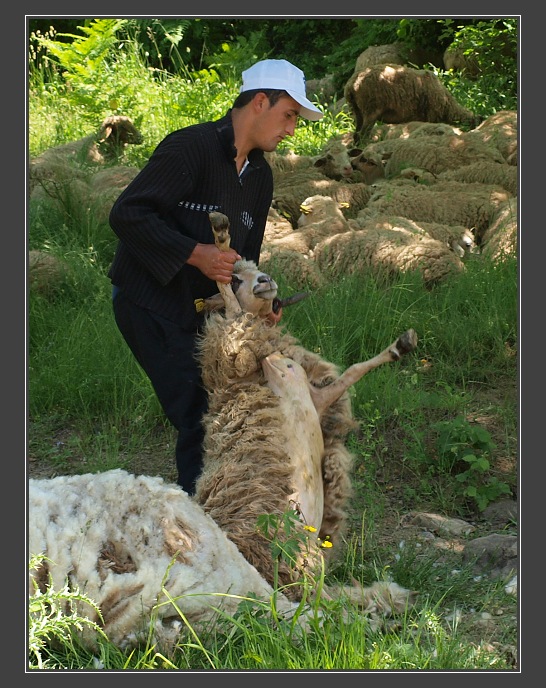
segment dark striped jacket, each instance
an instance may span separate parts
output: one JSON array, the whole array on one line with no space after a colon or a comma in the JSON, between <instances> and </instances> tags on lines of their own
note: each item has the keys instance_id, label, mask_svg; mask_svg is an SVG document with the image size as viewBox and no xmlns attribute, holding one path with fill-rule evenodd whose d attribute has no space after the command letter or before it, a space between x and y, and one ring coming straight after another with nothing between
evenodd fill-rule
<instances>
[{"instance_id":1,"label":"dark striped jacket","mask_svg":"<svg viewBox=\"0 0 546 688\"><path fill-rule=\"evenodd\" d=\"M240 178L236 169L233 125L230 111L219 120L193 125L171 133L160 142L146 165L117 199L110 213L110 225L119 238L118 246L108 275L115 286L121 289L134 302L180 324L184 329L193 330L202 322L202 315L196 312L194 300L212 295L218 291L216 283L208 279L196 268L185 263L197 243L214 243L208 213L214 210L224 213L230 220L231 245L242 257L258 263L262 241L273 192L272 172L261 150L255 149L248 155L249 163Z\"/></svg>"}]
</instances>

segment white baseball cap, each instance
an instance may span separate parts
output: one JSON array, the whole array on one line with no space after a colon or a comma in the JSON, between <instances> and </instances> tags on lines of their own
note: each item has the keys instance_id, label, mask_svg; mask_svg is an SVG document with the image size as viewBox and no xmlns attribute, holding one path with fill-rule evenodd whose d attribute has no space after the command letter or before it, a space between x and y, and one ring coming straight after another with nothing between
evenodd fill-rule
<instances>
[{"instance_id":1,"label":"white baseball cap","mask_svg":"<svg viewBox=\"0 0 546 688\"><path fill-rule=\"evenodd\" d=\"M243 80L240 92L259 89L266 89L285 90L301 107L299 115L309 120L318 121L323 117L323 113L306 97L305 79L304 72L286 60L280 59L267 59L258 62L242 73Z\"/></svg>"}]
</instances>

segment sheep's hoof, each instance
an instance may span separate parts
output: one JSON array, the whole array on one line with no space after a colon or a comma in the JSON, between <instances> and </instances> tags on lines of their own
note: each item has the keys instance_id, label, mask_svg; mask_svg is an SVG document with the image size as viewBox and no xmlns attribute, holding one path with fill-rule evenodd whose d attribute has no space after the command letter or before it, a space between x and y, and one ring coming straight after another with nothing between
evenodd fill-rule
<instances>
[{"instance_id":1,"label":"sheep's hoof","mask_svg":"<svg viewBox=\"0 0 546 688\"><path fill-rule=\"evenodd\" d=\"M396 342L394 349L397 355L396 358L400 358L401 356L414 350L416 347L418 339L415 330L411 329L401 335Z\"/></svg>"},{"instance_id":2,"label":"sheep's hoof","mask_svg":"<svg viewBox=\"0 0 546 688\"><path fill-rule=\"evenodd\" d=\"M397 347L401 354L404 354L412 351L416 348L418 339L416 332L412 329L409 329L398 338L397 343Z\"/></svg>"}]
</instances>

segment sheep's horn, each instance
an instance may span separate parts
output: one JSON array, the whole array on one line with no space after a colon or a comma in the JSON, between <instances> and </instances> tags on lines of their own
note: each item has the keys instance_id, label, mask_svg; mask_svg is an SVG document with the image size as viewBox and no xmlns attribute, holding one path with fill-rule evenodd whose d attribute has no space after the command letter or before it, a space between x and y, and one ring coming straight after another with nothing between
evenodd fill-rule
<instances>
[{"instance_id":1,"label":"sheep's horn","mask_svg":"<svg viewBox=\"0 0 546 688\"><path fill-rule=\"evenodd\" d=\"M280 309L286 306L292 305L299 302L304 299L309 295L307 292L300 292L280 300L277 296L273 301L272 308L273 312L278 313Z\"/></svg>"}]
</instances>

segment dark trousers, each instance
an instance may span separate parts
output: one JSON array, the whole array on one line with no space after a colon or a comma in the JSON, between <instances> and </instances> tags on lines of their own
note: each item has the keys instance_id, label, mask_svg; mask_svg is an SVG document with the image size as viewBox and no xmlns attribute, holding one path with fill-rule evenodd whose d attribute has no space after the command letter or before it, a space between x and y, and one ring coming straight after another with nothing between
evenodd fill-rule
<instances>
[{"instance_id":1,"label":"dark trousers","mask_svg":"<svg viewBox=\"0 0 546 688\"><path fill-rule=\"evenodd\" d=\"M178 431L176 450L176 462L178 473L178 484L191 495L195 493L195 483L202 470L202 444L204 435L202 418L207 409L207 396L202 384L199 365L195 357L196 333L183 331L180 326L134 303L126 297L122 291L118 291L113 301L113 308L117 326L138 362L149 378L160 403L168 419Z\"/></svg>"}]
</instances>

